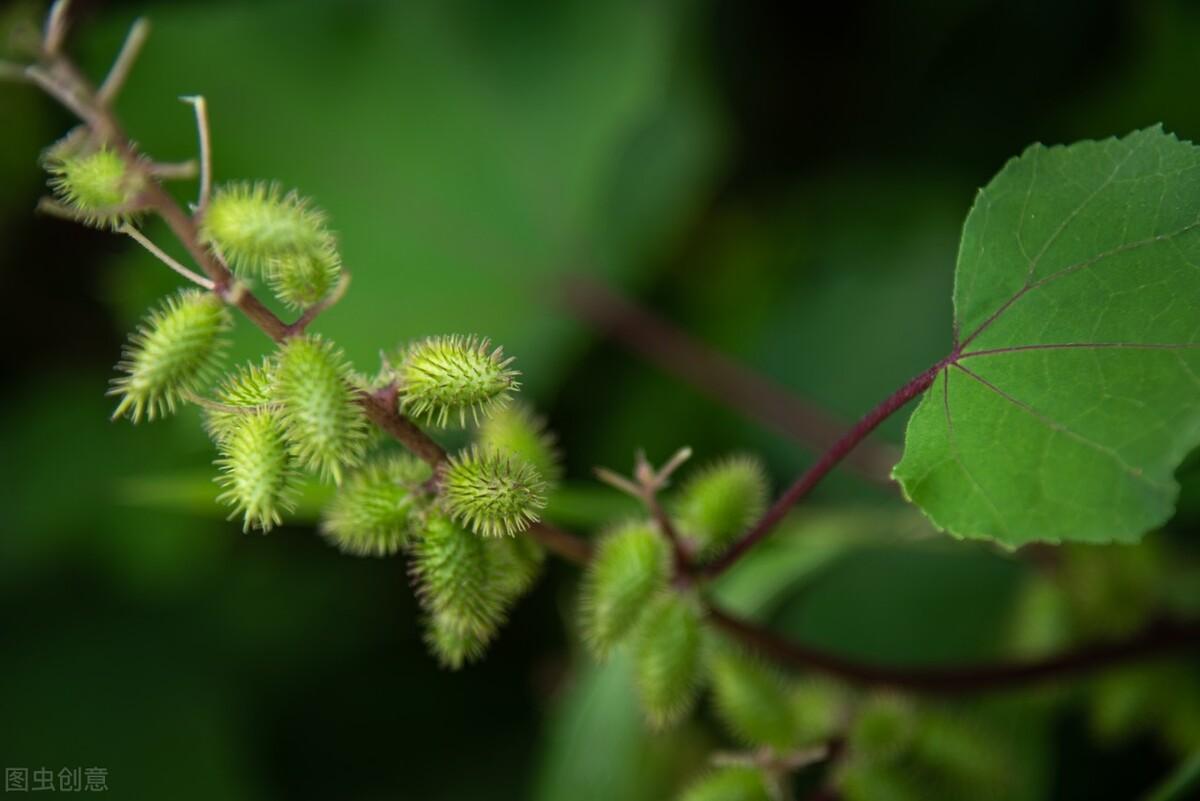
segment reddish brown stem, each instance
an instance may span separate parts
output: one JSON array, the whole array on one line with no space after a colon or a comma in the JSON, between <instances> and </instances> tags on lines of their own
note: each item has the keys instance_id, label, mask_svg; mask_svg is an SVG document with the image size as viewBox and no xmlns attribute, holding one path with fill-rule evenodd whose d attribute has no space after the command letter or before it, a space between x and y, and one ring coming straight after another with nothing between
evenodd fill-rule
<instances>
[{"instance_id":1,"label":"reddish brown stem","mask_svg":"<svg viewBox=\"0 0 1200 801\"><path fill-rule=\"evenodd\" d=\"M823 671L849 682L935 693L954 693L998 689L1096 670L1115 664L1200 645L1200 623L1160 624L1123 642L1091 646L1037 662L991 664L953 668L899 668L865 664L793 643L763 628L710 606L708 619L723 631L786 665ZM939 370L958 357L957 351L905 385L848 431L784 494L750 532L705 572L710 577L719 574L767 534L784 514L855 448L877 425L931 385ZM195 220L156 182L150 181L143 200L148 207L162 217L173 233L214 284L214 289L277 343L301 332L314 315L308 314L292 325L285 324L250 291L237 285L228 269L200 242ZM400 412L394 386L372 393L363 393L359 399L370 419L435 469L447 459L442 447ZM96 133L118 148L133 166L141 164L139 156L106 106L95 104L78 105L93 96L90 86L69 61L56 57L50 71L71 85L54 96L66 100L70 109L82 108ZM593 552L589 542L547 523L536 523L528 532L549 550L571 562L586 566ZM697 360L684 349L684 360L718 368L720 386L745 382L752 387L758 379L707 357ZM679 343L671 337L650 337L662 346L656 352L665 360ZM664 531L687 561L678 537L667 519ZM660 507L654 515L665 520Z\"/></svg>"},{"instance_id":2,"label":"reddish brown stem","mask_svg":"<svg viewBox=\"0 0 1200 801\"><path fill-rule=\"evenodd\" d=\"M711 578L719 575L735 563L751 548L771 532L793 506L811 492L813 488L869 434L882 422L928 388L942 369L958 355L953 354L911 380L869 412L844 434L805 472L793 484L767 511L760 520L719 558L705 569L705 575Z\"/></svg>"},{"instance_id":3,"label":"reddish brown stem","mask_svg":"<svg viewBox=\"0 0 1200 801\"><path fill-rule=\"evenodd\" d=\"M660 531L671 547L674 565L674 581L677 586L685 587L691 585L694 580L693 569L690 555L682 537L660 503L656 493L647 491L645 502Z\"/></svg>"},{"instance_id":4,"label":"reddish brown stem","mask_svg":"<svg viewBox=\"0 0 1200 801\"><path fill-rule=\"evenodd\" d=\"M1124 640L1089 645L1036 661L1005 661L950 667L897 667L867 663L800 645L711 605L708 610L711 622L732 637L780 663L804 670L816 670L857 685L948 695L1000 690L1066 678L1183 649L1200 650L1200 621L1181 622L1161 621Z\"/></svg>"}]
</instances>

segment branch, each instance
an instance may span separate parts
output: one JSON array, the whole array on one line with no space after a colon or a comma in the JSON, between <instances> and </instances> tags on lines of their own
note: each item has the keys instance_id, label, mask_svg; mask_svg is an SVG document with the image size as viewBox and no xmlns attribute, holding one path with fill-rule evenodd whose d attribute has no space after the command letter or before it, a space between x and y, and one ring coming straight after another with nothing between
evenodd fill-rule
<instances>
[{"instance_id":1,"label":"branch","mask_svg":"<svg viewBox=\"0 0 1200 801\"><path fill-rule=\"evenodd\" d=\"M999 689L1082 673L1175 650L1200 647L1200 622L1180 623L1162 622L1123 642L1094 645L1036 662L1000 663L952 668L905 668L869 665L794 643L710 605L709 620L724 632L789 666L822 671L852 683L945 694ZM717 576L770 531L773 525L881 422L931 385L939 370L959 356L957 351L916 377L869 413L841 438L790 488L746 535L706 571L707 577ZM150 180L140 200L146 208L158 214L212 283L212 290L278 343L297 332L271 312L250 290L238 283L224 263L200 243L195 221L155 180ZM96 102L93 90L74 65L58 54L65 25L62 2L55 4L46 47L47 70L31 66L25 74L83 119L93 131L121 153L133 169L148 169L108 108ZM443 448L399 411L395 386L360 395L359 400L370 420L437 470L447 459ZM593 553L589 542L545 522L534 524L528 532L545 547L570 562L585 566Z\"/></svg>"},{"instance_id":2,"label":"branch","mask_svg":"<svg viewBox=\"0 0 1200 801\"><path fill-rule=\"evenodd\" d=\"M1181 622L1165 620L1154 623L1128 639L1088 645L1037 661L1006 661L951 667L901 667L870 664L804 646L786 639L710 604L707 612L714 625L736 639L781 663L798 669L819 671L852 684L940 695L950 695L1001 690L1075 676L1180 650L1200 650L1200 621Z\"/></svg>"},{"instance_id":3,"label":"branch","mask_svg":"<svg viewBox=\"0 0 1200 801\"><path fill-rule=\"evenodd\" d=\"M669 484L671 476L692 454L692 449L685 447L677 451L661 468L655 469L646 458L644 452L637 452L633 477L627 478L604 467L594 467L594 473L600 480L633 497L643 504L653 519L660 533L667 541L673 554L674 580L677 586L685 587L691 585L695 578L689 550L684 539L662 506L658 496L660 491Z\"/></svg>"},{"instance_id":4,"label":"branch","mask_svg":"<svg viewBox=\"0 0 1200 801\"><path fill-rule=\"evenodd\" d=\"M705 575L711 578L719 575L735 563L751 548L770 533L773 528L795 504L809 494L836 465L850 454L853 449L882 422L928 388L945 365L957 357L956 352L915 377L869 412L844 434L805 472L793 484L767 511L757 523L719 558L705 568Z\"/></svg>"},{"instance_id":5,"label":"branch","mask_svg":"<svg viewBox=\"0 0 1200 801\"><path fill-rule=\"evenodd\" d=\"M717 351L693 339L686 333L600 283L583 277L572 277L564 286L563 299L571 311L662 370L692 385L708 396L816 452L820 452L834 445L837 432L845 428L842 421ZM879 485L891 486L890 471L900 455L890 444L866 442L846 461L860 476Z\"/></svg>"},{"instance_id":6,"label":"branch","mask_svg":"<svg viewBox=\"0 0 1200 801\"><path fill-rule=\"evenodd\" d=\"M446 451L425 432L398 411L396 387L390 386L376 392L364 395L361 401L370 420L437 471L447 459ZM579 565L585 565L590 561L592 550L590 543L549 523L542 521L533 524L528 531L540 543L549 550L569 562Z\"/></svg>"}]
</instances>

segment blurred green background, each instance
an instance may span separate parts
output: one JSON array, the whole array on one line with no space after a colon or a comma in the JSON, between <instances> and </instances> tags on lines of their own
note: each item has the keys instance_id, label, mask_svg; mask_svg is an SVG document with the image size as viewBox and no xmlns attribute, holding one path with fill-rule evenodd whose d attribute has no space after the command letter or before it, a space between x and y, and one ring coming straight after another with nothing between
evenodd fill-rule
<instances>
[{"instance_id":1,"label":"blurred green background","mask_svg":"<svg viewBox=\"0 0 1200 801\"><path fill-rule=\"evenodd\" d=\"M658 460L687 443L701 460L741 449L762 453L781 487L813 454L608 343L558 302L562 279L580 273L605 281L773 380L850 419L946 352L957 232L976 189L1024 146L1119 134L1160 121L1185 138L1200 137L1200 6L1183 0L933 0L832 4L808 16L735 0L438 2L80 2L72 47L94 75L103 71L135 16L148 14L155 29L118 107L133 137L162 161L192 157L196 143L190 109L175 98L200 92L209 99L217 180L270 178L302 189L330 213L355 280L347 299L318 322L365 371L375 369L378 350L426 333L472 332L492 337L519 359L526 396L546 412L567 456L569 500L557 504L561 520L589 532L629 508L589 480L592 464L626 468L638 446ZM105 388L125 334L176 278L126 241L33 214L43 183L37 153L70 127L67 116L27 87L0 84L0 364L6 378L0 417L0 762L13 767L107 766L112 796L137 799L660 799L674 792L722 740L704 716L668 738L644 732L621 661L598 670L571 641L577 572L555 563L480 666L442 673L425 653L402 562L341 557L302 525L246 536L210 502L211 449L193 412L151 426L109 422ZM814 510L721 591L804 641L879 660L930 662L989 658L1005 651L1027 565L986 547L909 539L918 522L887 494L841 474L817 495ZM1129 799L1168 772L1174 756L1151 727L1114 741L1097 735L1081 704L1048 707L1037 697L984 708L1022 749L1018 770L1030 798ZM1186 468L1180 516L1154 541L1185 549L1200 520L1200 469ZM234 356L248 359L268 347L262 334L240 325ZM5 28L37 3L0 6ZM882 430L898 444L903 415Z\"/></svg>"}]
</instances>

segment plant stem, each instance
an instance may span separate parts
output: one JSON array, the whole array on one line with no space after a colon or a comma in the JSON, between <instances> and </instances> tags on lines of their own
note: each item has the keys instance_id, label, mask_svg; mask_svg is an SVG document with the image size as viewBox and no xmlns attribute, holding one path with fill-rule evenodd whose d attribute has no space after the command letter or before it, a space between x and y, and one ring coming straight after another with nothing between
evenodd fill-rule
<instances>
[{"instance_id":1,"label":"plant stem","mask_svg":"<svg viewBox=\"0 0 1200 801\"><path fill-rule=\"evenodd\" d=\"M852 683L945 694L999 689L1101 669L1110 665L1200 645L1200 622L1175 624L1163 623L1125 641L1091 646L1036 662L988 664L956 668L900 668L865 664L793 643L755 624L708 605L708 620L728 634L788 666L822 671ZM237 283L229 269L200 242L195 220L154 179L149 181L140 201L160 216L213 284L213 291L240 311L271 339L279 343L301 332L314 315L307 315L291 325L283 322L248 289ZM931 385L938 372L958 358L958 350L915 378L866 415L834 444L774 505L744 537L704 573L709 578L719 575L772 529L773 525L881 422ZM57 52L63 23L59 4L49 40L47 69L31 68L25 71L46 91L80 116L97 135L117 149L134 169L148 169L106 105L96 103L92 89L75 67ZM445 449L398 410L397 389L393 386L358 397L368 418L436 470L446 461ZM587 565L593 552L590 543L549 523L535 523L528 532L550 551L575 564ZM656 501L651 513L665 521L664 532L671 540L679 539Z\"/></svg>"},{"instance_id":2,"label":"plant stem","mask_svg":"<svg viewBox=\"0 0 1200 801\"><path fill-rule=\"evenodd\" d=\"M448 459L444 449L419 427L397 410L397 391L394 385L364 396L362 402L368 417L377 425L437 471ZM580 565L586 565L590 560L592 552L590 544L585 540L543 521L532 524L529 530L530 535L549 550L567 561Z\"/></svg>"},{"instance_id":3,"label":"plant stem","mask_svg":"<svg viewBox=\"0 0 1200 801\"><path fill-rule=\"evenodd\" d=\"M735 563L751 548L768 534L795 504L809 494L832 469L841 461L869 434L881 423L930 386L940 371L957 357L956 352L915 377L865 415L849 430L845 433L806 471L794 483L767 511L757 523L704 571L704 575L710 578L718 576Z\"/></svg>"},{"instance_id":4,"label":"plant stem","mask_svg":"<svg viewBox=\"0 0 1200 801\"><path fill-rule=\"evenodd\" d=\"M708 609L709 619L721 630L779 662L799 669L820 671L852 684L911 691L928 694L949 695L1008 689L1078 675L1183 649L1200 650L1200 621L1160 621L1123 640L1089 645L1036 661L1004 661L953 667L901 667L869 664L800 645L711 605Z\"/></svg>"}]
</instances>

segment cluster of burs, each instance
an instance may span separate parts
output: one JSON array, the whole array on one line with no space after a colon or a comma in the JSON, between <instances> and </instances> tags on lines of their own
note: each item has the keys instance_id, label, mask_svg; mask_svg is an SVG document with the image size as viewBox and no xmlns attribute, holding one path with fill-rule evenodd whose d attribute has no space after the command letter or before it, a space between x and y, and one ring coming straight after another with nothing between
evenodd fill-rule
<instances>
[{"instance_id":1,"label":"cluster of burs","mask_svg":"<svg viewBox=\"0 0 1200 801\"><path fill-rule=\"evenodd\" d=\"M268 357L221 374L223 342L240 285L209 290L189 289L166 299L131 338L112 391L120 397L115 416L154 420L189 402L200 406L218 453L220 497L248 529L271 530L293 507L307 478L336 484L336 493L322 512L321 534L345 553L366 556L406 555L426 620L428 645L442 664L455 669L481 656L517 599L533 585L544 561L544 547L528 534L561 471L553 438L538 415L511 400L518 375L500 349L472 336L433 337L387 352L376 376L357 374L334 343L305 332L286 337ZM685 719L705 687L711 689L716 714L734 736L752 749L712 771L684 793L687 800L776 798L788 776L809 759L816 761L851 718L848 749L860 758L843 761L842 787L893 786L897 769L912 776L923 761L941 773L968 766L973 779L990 768L1000 782L998 756L950 719L932 718L899 698L860 699L830 681L790 680L721 639L706 622L700 583L673 575L671 547L654 520L633 518L604 532L589 563L579 606L584 643L599 660L621 647L631 655L641 703L650 724L660 729ZM326 217L303 197L266 184L235 184L217 189L200 220L200 240L245 284L261 280L290 309L309 309L335 291L344 271ZM701 565L719 555L764 511L768 488L763 467L751 457L732 457L697 471L668 502L668 513L694 563ZM124 155L78 134L49 149L45 162L58 201L82 222L116 229L138 221L138 198L150 178ZM474 443L434 466L399 448L367 419L364 398L394 398L395 412L435 427L473 425Z\"/></svg>"},{"instance_id":2,"label":"cluster of burs","mask_svg":"<svg viewBox=\"0 0 1200 801\"><path fill-rule=\"evenodd\" d=\"M428 641L440 660L454 668L480 655L497 630L509 606L530 587L544 558L539 544L522 535L544 505L547 483L558 475L554 452L539 418L509 400L518 385L510 358L484 340L462 336L433 337L386 352L376 376L358 375L335 344L312 333L288 336L265 359L222 373L223 337L233 324L228 304L241 291L238 285L213 291L187 289L163 301L131 338L112 390L120 399L114 416L154 420L189 402L201 406L218 454L220 497L249 528L269 532L293 509L306 480L317 479L338 486L322 515L321 533L345 553L386 557L405 550L428 618ZM242 282L263 281L288 308L308 309L333 292L343 273L336 240L323 214L301 196L264 184L235 184L218 189L201 218L200 239ZM139 197L149 177L123 155L85 135L73 135L49 150L45 161L57 199L85 223L115 228L137 221ZM386 440L368 420L363 401L382 392L406 416L438 426L475 424L474 443L434 468Z\"/></svg>"}]
</instances>

